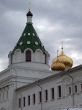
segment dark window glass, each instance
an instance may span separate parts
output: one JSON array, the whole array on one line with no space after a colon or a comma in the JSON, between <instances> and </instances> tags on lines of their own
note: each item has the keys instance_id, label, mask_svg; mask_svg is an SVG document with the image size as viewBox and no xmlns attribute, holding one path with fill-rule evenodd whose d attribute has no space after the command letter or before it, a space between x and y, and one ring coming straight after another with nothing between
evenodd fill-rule
<instances>
[{"instance_id":1,"label":"dark window glass","mask_svg":"<svg viewBox=\"0 0 82 110\"><path fill-rule=\"evenodd\" d=\"M28 105L30 105L30 96L28 96Z\"/></svg>"},{"instance_id":2,"label":"dark window glass","mask_svg":"<svg viewBox=\"0 0 82 110\"><path fill-rule=\"evenodd\" d=\"M82 90L82 83L81 85L81 92Z\"/></svg>"},{"instance_id":3,"label":"dark window glass","mask_svg":"<svg viewBox=\"0 0 82 110\"><path fill-rule=\"evenodd\" d=\"M40 90L39 95L39 102L42 102L42 92Z\"/></svg>"},{"instance_id":4,"label":"dark window glass","mask_svg":"<svg viewBox=\"0 0 82 110\"><path fill-rule=\"evenodd\" d=\"M35 94L33 94L33 104L35 104L35 99L36 101L35 97Z\"/></svg>"},{"instance_id":5,"label":"dark window glass","mask_svg":"<svg viewBox=\"0 0 82 110\"><path fill-rule=\"evenodd\" d=\"M0 94L0 102L1 100L1 92Z\"/></svg>"},{"instance_id":6,"label":"dark window glass","mask_svg":"<svg viewBox=\"0 0 82 110\"><path fill-rule=\"evenodd\" d=\"M23 105L25 108L25 100L26 100L24 96L23 98Z\"/></svg>"},{"instance_id":7,"label":"dark window glass","mask_svg":"<svg viewBox=\"0 0 82 110\"><path fill-rule=\"evenodd\" d=\"M51 88L51 98L54 99L54 88Z\"/></svg>"},{"instance_id":8,"label":"dark window glass","mask_svg":"<svg viewBox=\"0 0 82 110\"><path fill-rule=\"evenodd\" d=\"M48 99L48 90L45 90L45 101L49 100Z\"/></svg>"},{"instance_id":9,"label":"dark window glass","mask_svg":"<svg viewBox=\"0 0 82 110\"><path fill-rule=\"evenodd\" d=\"M47 55L45 53L45 64L47 64Z\"/></svg>"},{"instance_id":10,"label":"dark window glass","mask_svg":"<svg viewBox=\"0 0 82 110\"><path fill-rule=\"evenodd\" d=\"M71 87L69 87L69 94L71 94Z\"/></svg>"},{"instance_id":11,"label":"dark window glass","mask_svg":"<svg viewBox=\"0 0 82 110\"><path fill-rule=\"evenodd\" d=\"M21 107L21 98L19 98L19 103L18 101L19 107L20 109Z\"/></svg>"},{"instance_id":12,"label":"dark window glass","mask_svg":"<svg viewBox=\"0 0 82 110\"><path fill-rule=\"evenodd\" d=\"M75 93L77 93L77 85L75 85Z\"/></svg>"},{"instance_id":13,"label":"dark window glass","mask_svg":"<svg viewBox=\"0 0 82 110\"><path fill-rule=\"evenodd\" d=\"M61 86L58 86L58 97L61 98Z\"/></svg>"},{"instance_id":14,"label":"dark window glass","mask_svg":"<svg viewBox=\"0 0 82 110\"><path fill-rule=\"evenodd\" d=\"M27 62L31 62L31 52L32 51L28 50L26 52L26 60Z\"/></svg>"}]
</instances>

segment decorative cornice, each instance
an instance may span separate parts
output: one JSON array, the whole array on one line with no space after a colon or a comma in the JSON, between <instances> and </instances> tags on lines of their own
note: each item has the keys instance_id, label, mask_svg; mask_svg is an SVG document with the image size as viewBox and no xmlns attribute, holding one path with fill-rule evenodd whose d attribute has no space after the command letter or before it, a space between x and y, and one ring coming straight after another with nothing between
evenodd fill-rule
<instances>
[{"instance_id":1,"label":"decorative cornice","mask_svg":"<svg viewBox=\"0 0 82 110\"><path fill-rule=\"evenodd\" d=\"M11 68L16 69L21 69L31 71L35 72L33 71L37 72L35 71L40 72L42 72L48 74L52 74L52 71L48 70L40 70L38 67L37 69L32 67L28 67L18 66L16 65L15 67L15 64L11 66L13 67ZM17 64L17 63L16 62L16 64ZM44 65L45 65L45 64L44 63Z\"/></svg>"}]
</instances>

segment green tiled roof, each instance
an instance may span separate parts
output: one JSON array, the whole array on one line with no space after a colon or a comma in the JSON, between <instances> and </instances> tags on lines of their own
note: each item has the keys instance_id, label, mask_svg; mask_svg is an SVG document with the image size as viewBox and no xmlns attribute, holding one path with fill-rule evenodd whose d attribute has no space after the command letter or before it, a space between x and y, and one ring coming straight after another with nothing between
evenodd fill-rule
<instances>
[{"instance_id":1,"label":"green tiled roof","mask_svg":"<svg viewBox=\"0 0 82 110\"><path fill-rule=\"evenodd\" d=\"M36 50L37 49L41 49L44 53L45 51L45 49L40 40L32 24L33 23L27 23L25 28L22 34L15 47L13 50L13 54L16 49L20 49L22 53L23 53L25 49L29 48L33 50L34 53Z\"/></svg>"}]
</instances>

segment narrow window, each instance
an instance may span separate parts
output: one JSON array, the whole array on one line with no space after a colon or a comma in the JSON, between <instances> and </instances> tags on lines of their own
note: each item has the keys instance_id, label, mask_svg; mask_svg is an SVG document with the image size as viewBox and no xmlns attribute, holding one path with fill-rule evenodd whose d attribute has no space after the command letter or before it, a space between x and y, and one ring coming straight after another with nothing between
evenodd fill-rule
<instances>
[{"instance_id":1,"label":"narrow window","mask_svg":"<svg viewBox=\"0 0 82 110\"><path fill-rule=\"evenodd\" d=\"M33 104L35 104L35 94L33 94Z\"/></svg>"},{"instance_id":2,"label":"narrow window","mask_svg":"<svg viewBox=\"0 0 82 110\"><path fill-rule=\"evenodd\" d=\"M7 89L6 99L8 99L8 91Z\"/></svg>"},{"instance_id":3,"label":"narrow window","mask_svg":"<svg viewBox=\"0 0 82 110\"><path fill-rule=\"evenodd\" d=\"M39 95L39 102L42 102L42 92L40 90Z\"/></svg>"},{"instance_id":4,"label":"narrow window","mask_svg":"<svg viewBox=\"0 0 82 110\"><path fill-rule=\"evenodd\" d=\"M47 55L45 53L45 64L47 64Z\"/></svg>"},{"instance_id":5,"label":"narrow window","mask_svg":"<svg viewBox=\"0 0 82 110\"><path fill-rule=\"evenodd\" d=\"M4 102L4 92L3 90L3 95L2 99Z\"/></svg>"},{"instance_id":6,"label":"narrow window","mask_svg":"<svg viewBox=\"0 0 82 110\"><path fill-rule=\"evenodd\" d=\"M25 107L26 104L25 103L26 101L24 100L26 100L24 96L23 99L23 106Z\"/></svg>"},{"instance_id":7,"label":"narrow window","mask_svg":"<svg viewBox=\"0 0 82 110\"><path fill-rule=\"evenodd\" d=\"M58 98L61 98L61 86L58 86Z\"/></svg>"},{"instance_id":8,"label":"narrow window","mask_svg":"<svg viewBox=\"0 0 82 110\"><path fill-rule=\"evenodd\" d=\"M45 90L45 101L48 101L48 90Z\"/></svg>"},{"instance_id":9,"label":"narrow window","mask_svg":"<svg viewBox=\"0 0 82 110\"><path fill-rule=\"evenodd\" d=\"M77 85L75 85L75 93L77 93Z\"/></svg>"},{"instance_id":10,"label":"narrow window","mask_svg":"<svg viewBox=\"0 0 82 110\"><path fill-rule=\"evenodd\" d=\"M28 50L26 52L26 62L31 62L31 52L32 51Z\"/></svg>"},{"instance_id":11,"label":"narrow window","mask_svg":"<svg viewBox=\"0 0 82 110\"><path fill-rule=\"evenodd\" d=\"M1 92L0 94L0 102L1 100Z\"/></svg>"},{"instance_id":12,"label":"narrow window","mask_svg":"<svg viewBox=\"0 0 82 110\"><path fill-rule=\"evenodd\" d=\"M30 105L30 96L28 96L28 105Z\"/></svg>"},{"instance_id":13,"label":"narrow window","mask_svg":"<svg viewBox=\"0 0 82 110\"><path fill-rule=\"evenodd\" d=\"M51 88L51 97L53 101L54 98L54 88Z\"/></svg>"},{"instance_id":14,"label":"narrow window","mask_svg":"<svg viewBox=\"0 0 82 110\"><path fill-rule=\"evenodd\" d=\"M81 85L81 92L82 90L82 83Z\"/></svg>"},{"instance_id":15,"label":"narrow window","mask_svg":"<svg viewBox=\"0 0 82 110\"><path fill-rule=\"evenodd\" d=\"M19 98L19 100L18 105L19 103L18 107L21 108L21 98Z\"/></svg>"},{"instance_id":16,"label":"narrow window","mask_svg":"<svg viewBox=\"0 0 82 110\"><path fill-rule=\"evenodd\" d=\"M71 87L69 87L69 96L71 93Z\"/></svg>"}]
</instances>

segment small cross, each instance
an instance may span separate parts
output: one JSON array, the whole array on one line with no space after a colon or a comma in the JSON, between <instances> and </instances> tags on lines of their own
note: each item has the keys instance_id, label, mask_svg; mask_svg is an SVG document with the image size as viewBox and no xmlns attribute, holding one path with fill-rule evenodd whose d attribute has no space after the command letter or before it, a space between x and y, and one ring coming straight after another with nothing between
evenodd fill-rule
<instances>
[{"instance_id":1,"label":"small cross","mask_svg":"<svg viewBox=\"0 0 82 110\"><path fill-rule=\"evenodd\" d=\"M61 48L63 52L63 41L60 43L62 43L62 47Z\"/></svg>"},{"instance_id":2,"label":"small cross","mask_svg":"<svg viewBox=\"0 0 82 110\"><path fill-rule=\"evenodd\" d=\"M57 49L57 59L58 57L59 49L58 51Z\"/></svg>"}]
</instances>

